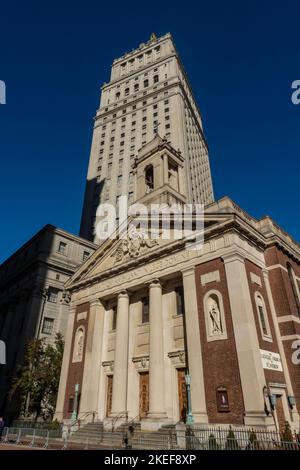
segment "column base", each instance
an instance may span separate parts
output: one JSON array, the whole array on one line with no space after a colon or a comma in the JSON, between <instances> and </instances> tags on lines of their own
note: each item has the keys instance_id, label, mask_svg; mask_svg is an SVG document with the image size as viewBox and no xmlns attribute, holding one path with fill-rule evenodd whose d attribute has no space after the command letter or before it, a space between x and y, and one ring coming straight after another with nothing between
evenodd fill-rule
<instances>
[{"instance_id":1,"label":"column base","mask_svg":"<svg viewBox=\"0 0 300 470\"><path fill-rule=\"evenodd\" d=\"M143 430L156 431L162 427L163 425L170 424L170 420L168 418L167 414L164 412L151 412L147 414L147 417L142 419L141 424L141 429Z\"/></svg>"},{"instance_id":2,"label":"column base","mask_svg":"<svg viewBox=\"0 0 300 470\"><path fill-rule=\"evenodd\" d=\"M199 411L201 412L192 412L192 415L194 423L192 424L208 424L208 417L207 413L203 411L204 412Z\"/></svg>"},{"instance_id":3,"label":"column base","mask_svg":"<svg viewBox=\"0 0 300 470\"><path fill-rule=\"evenodd\" d=\"M261 427L265 429L276 429L276 428L273 417L271 415L269 416L265 416L267 415L263 412L259 411L247 411L249 412L245 412L244 421L245 426L250 426Z\"/></svg>"}]
</instances>

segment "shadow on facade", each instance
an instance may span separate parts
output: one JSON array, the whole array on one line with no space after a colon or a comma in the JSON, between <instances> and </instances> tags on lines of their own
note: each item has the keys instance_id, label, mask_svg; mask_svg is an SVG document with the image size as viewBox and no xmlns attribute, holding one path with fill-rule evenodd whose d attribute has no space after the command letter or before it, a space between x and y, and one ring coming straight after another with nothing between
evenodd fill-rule
<instances>
[{"instance_id":1,"label":"shadow on facade","mask_svg":"<svg viewBox=\"0 0 300 470\"><path fill-rule=\"evenodd\" d=\"M93 241L94 237L93 227L95 218L95 214L101 197L104 190L105 183L105 179L98 182L96 178L90 179L92 180L87 180L84 198L82 215L80 229L80 236L88 240Z\"/></svg>"},{"instance_id":2,"label":"shadow on facade","mask_svg":"<svg viewBox=\"0 0 300 470\"><path fill-rule=\"evenodd\" d=\"M54 238L55 226L47 225L0 266L0 339L6 343L6 364L0 367L0 415L4 416L6 424L10 424L12 420L18 417L20 412L21 402L19 393L15 393L13 397L9 396L13 381L24 362L27 343L38 335L42 327L43 311L48 295L46 288L49 284L49 269L48 262L52 249Z\"/></svg>"}]
</instances>

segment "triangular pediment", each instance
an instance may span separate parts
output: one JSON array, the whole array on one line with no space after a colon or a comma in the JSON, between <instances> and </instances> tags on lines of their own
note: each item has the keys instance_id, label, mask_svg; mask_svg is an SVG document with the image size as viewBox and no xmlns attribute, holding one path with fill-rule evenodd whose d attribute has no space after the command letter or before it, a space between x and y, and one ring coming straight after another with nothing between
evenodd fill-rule
<instances>
[{"instance_id":1,"label":"triangular pediment","mask_svg":"<svg viewBox=\"0 0 300 470\"><path fill-rule=\"evenodd\" d=\"M67 290L77 284L102 275L113 275L117 272L125 269L133 264L139 263L140 264L147 263L151 257L162 256L164 251L169 251L178 240L175 235L175 230L170 228L170 239L163 238L161 230L157 239L153 239L145 229L140 231L139 235L135 238L125 236L124 229L118 230L118 237L115 233L113 238L105 240L94 253L74 274L69 280L66 285ZM205 231L209 231L219 225L223 225L227 221L232 218L232 214L206 214L204 221ZM184 238L181 242L184 243Z\"/></svg>"}]
</instances>

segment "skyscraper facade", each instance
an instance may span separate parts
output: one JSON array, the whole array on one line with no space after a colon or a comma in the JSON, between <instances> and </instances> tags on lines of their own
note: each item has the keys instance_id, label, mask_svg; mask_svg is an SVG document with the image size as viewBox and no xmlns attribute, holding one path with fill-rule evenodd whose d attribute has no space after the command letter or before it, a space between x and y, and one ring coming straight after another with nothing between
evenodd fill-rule
<instances>
[{"instance_id":1,"label":"skyscraper facade","mask_svg":"<svg viewBox=\"0 0 300 470\"><path fill-rule=\"evenodd\" d=\"M193 96L191 88L170 34L158 38L152 33L150 40L131 52L115 60L112 65L110 82L103 85L100 106L96 113L80 232L81 236L97 243L95 228L97 221L96 212L99 204L108 203L116 205L120 195L128 195L129 204L135 199L134 191L133 163L139 149L153 139L156 133L166 137L174 148L180 150L185 160L185 165L188 202L208 204L214 200L207 144L203 132L201 115Z\"/></svg>"}]
</instances>

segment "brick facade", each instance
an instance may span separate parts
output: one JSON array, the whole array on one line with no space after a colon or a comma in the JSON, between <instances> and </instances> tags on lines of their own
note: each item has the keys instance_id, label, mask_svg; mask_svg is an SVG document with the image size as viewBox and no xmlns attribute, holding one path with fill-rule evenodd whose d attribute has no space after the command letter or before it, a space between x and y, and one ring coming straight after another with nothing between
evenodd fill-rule
<instances>
[{"instance_id":1,"label":"brick facade","mask_svg":"<svg viewBox=\"0 0 300 470\"><path fill-rule=\"evenodd\" d=\"M78 305L76 309L75 319L73 333L72 338L72 342L70 358L68 376L67 380L66 389L64 409L64 418L70 418L72 413L69 409L69 401L70 397L74 397L75 385L79 383L79 397L80 395L80 391L82 387L82 383L84 367L84 361L86 346L86 342L88 326L89 318L89 311L90 307L89 303L83 303L85 304ZM73 355L75 335L77 330L79 326L83 326L85 330L85 336L83 348L83 356L81 362L73 362ZM86 317L78 320L78 314L82 313L86 312Z\"/></svg>"},{"instance_id":2,"label":"brick facade","mask_svg":"<svg viewBox=\"0 0 300 470\"><path fill-rule=\"evenodd\" d=\"M244 407L237 355L232 322L229 297L228 294L224 264L220 258L206 263L198 265L195 270L200 332L202 349L205 389L208 416L211 423L222 423L243 424ZM205 294L212 289L216 290L221 293L224 305L226 326L228 339L207 342L204 305L203 301ZM217 388L224 387L227 391L230 411L224 412L219 412L217 405ZM201 275L217 270L220 272L220 281L210 282L204 286L201 285Z\"/></svg>"}]
</instances>

